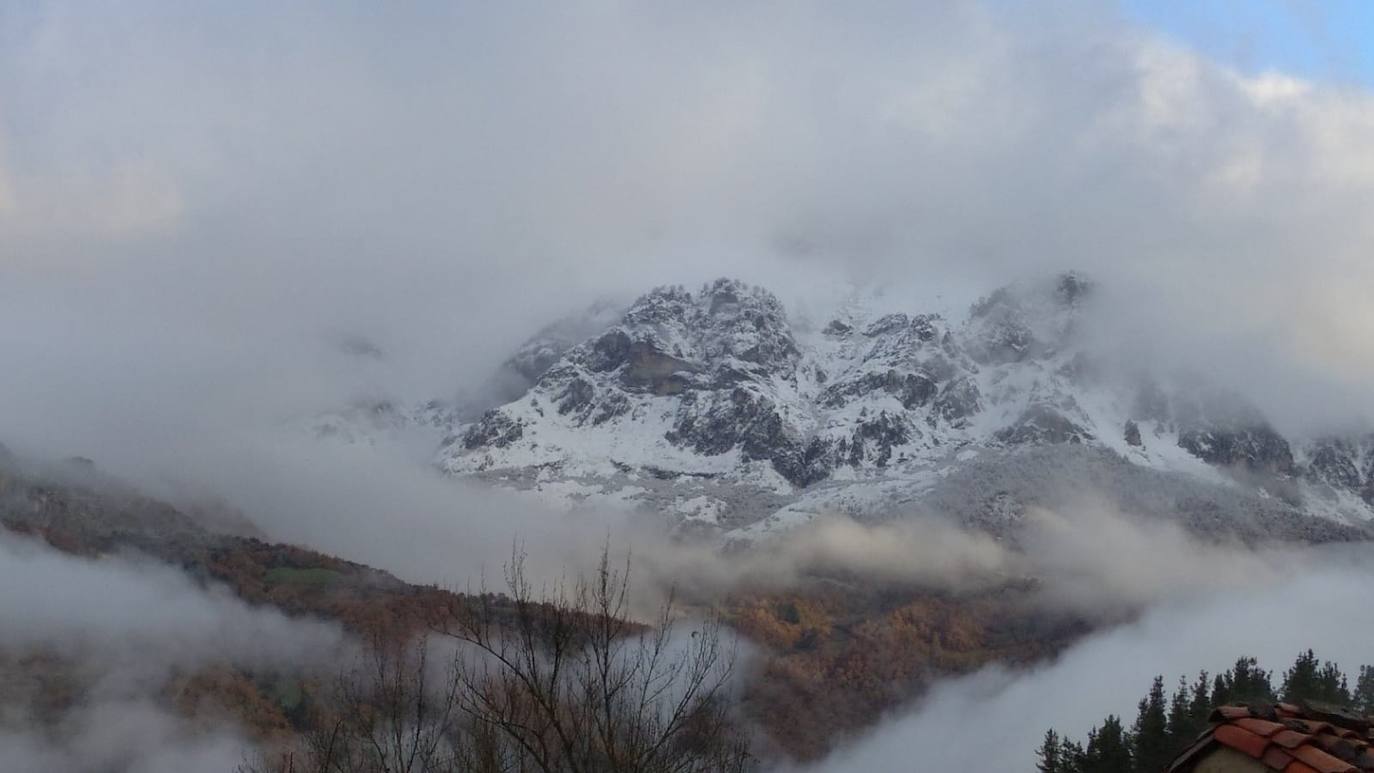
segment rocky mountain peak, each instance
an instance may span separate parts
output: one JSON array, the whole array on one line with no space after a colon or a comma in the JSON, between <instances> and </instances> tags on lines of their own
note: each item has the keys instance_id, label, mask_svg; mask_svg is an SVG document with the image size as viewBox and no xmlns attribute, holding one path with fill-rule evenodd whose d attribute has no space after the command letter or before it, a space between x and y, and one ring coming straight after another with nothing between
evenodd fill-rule
<instances>
[{"instance_id":1,"label":"rocky mountain peak","mask_svg":"<svg viewBox=\"0 0 1374 773\"><path fill-rule=\"evenodd\" d=\"M729 359L764 367L785 366L797 356L797 349L783 304L765 289L722 277L693 293L680 286L661 287L635 300L618 325L606 333L635 346L688 363L697 368L711 367ZM609 341L602 348L611 353L622 347Z\"/></svg>"},{"instance_id":2,"label":"rocky mountain peak","mask_svg":"<svg viewBox=\"0 0 1374 773\"><path fill-rule=\"evenodd\" d=\"M1278 495L1286 507L1308 506L1336 520L1374 518L1374 454L1366 445L1332 442L1309 448L1291 443L1242 400L1184 382L1102 377L1099 361L1076 332L1095 311L1093 282L1072 271L1042 281L1007 285L982 298L961 321L913 309L885 308L878 298L848 301L817 329L793 326L782 303L769 290L724 278L691 290L676 285L656 288L561 353L542 343L536 349L552 360L521 396L456 429L439 453L438 465L449 473L484 475L597 495L670 486L718 524L742 490L797 503L832 496L851 509L856 499L836 492L915 490L982 457L1035 448L1074 447L1127 465L1214 481L1234 479L1265 496Z\"/></svg>"}]
</instances>

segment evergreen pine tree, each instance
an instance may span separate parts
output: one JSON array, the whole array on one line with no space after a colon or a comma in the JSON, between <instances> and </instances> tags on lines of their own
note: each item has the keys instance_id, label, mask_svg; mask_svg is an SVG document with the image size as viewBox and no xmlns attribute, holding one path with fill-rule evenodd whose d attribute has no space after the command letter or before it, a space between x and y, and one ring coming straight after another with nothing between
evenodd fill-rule
<instances>
[{"instance_id":1,"label":"evergreen pine tree","mask_svg":"<svg viewBox=\"0 0 1374 773\"><path fill-rule=\"evenodd\" d=\"M1299 654L1293 665L1285 674L1282 687L1282 700L1292 703L1308 698L1313 697L1316 691L1319 663L1313 651L1309 649Z\"/></svg>"},{"instance_id":2,"label":"evergreen pine tree","mask_svg":"<svg viewBox=\"0 0 1374 773\"><path fill-rule=\"evenodd\" d=\"M1229 682L1228 678L1230 671L1216 674L1212 687L1212 694L1211 703L1213 707L1227 705L1231 704Z\"/></svg>"},{"instance_id":3,"label":"evergreen pine tree","mask_svg":"<svg viewBox=\"0 0 1374 773\"><path fill-rule=\"evenodd\" d=\"M1206 724L1212 710L1218 703L1214 697L1209 694L1209 686L1208 675L1206 671L1201 671L1197 680L1192 686L1189 712L1191 721L1196 733L1202 731Z\"/></svg>"},{"instance_id":4,"label":"evergreen pine tree","mask_svg":"<svg viewBox=\"0 0 1374 773\"><path fill-rule=\"evenodd\" d=\"M1124 729L1120 719L1114 715L1108 715L1100 728L1090 730L1081 773L1129 773L1133 770L1132 757L1132 740Z\"/></svg>"},{"instance_id":5,"label":"evergreen pine tree","mask_svg":"<svg viewBox=\"0 0 1374 773\"><path fill-rule=\"evenodd\" d=\"M1334 662L1326 661L1317 674L1316 692L1312 699L1342 706L1347 706L1351 703L1347 677Z\"/></svg>"},{"instance_id":6,"label":"evergreen pine tree","mask_svg":"<svg viewBox=\"0 0 1374 773\"><path fill-rule=\"evenodd\" d=\"M1060 761L1062 747L1060 736L1051 728L1046 731L1045 737L1037 753L1037 759L1036 770L1040 773L1065 773Z\"/></svg>"},{"instance_id":7,"label":"evergreen pine tree","mask_svg":"<svg viewBox=\"0 0 1374 773\"><path fill-rule=\"evenodd\" d=\"M1367 716L1374 715L1374 666L1363 665L1360 670L1353 697L1354 709Z\"/></svg>"},{"instance_id":8,"label":"evergreen pine tree","mask_svg":"<svg viewBox=\"0 0 1374 773\"><path fill-rule=\"evenodd\" d=\"M1191 714L1190 695L1189 686L1185 678L1180 677L1178 684L1170 702L1167 724L1167 738L1170 749L1177 751L1195 736Z\"/></svg>"},{"instance_id":9,"label":"evergreen pine tree","mask_svg":"<svg viewBox=\"0 0 1374 773\"><path fill-rule=\"evenodd\" d=\"M1256 659L1252 657L1240 657L1232 669L1224 674L1226 703L1233 704L1241 703L1248 704L1272 703L1275 697L1269 673L1259 667ZM1217 705L1224 705L1218 701Z\"/></svg>"},{"instance_id":10,"label":"evergreen pine tree","mask_svg":"<svg viewBox=\"0 0 1374 773\"><path fill-rule=\"evenodd\" d=\"M1062 773L1084 773L1085 758L1086 754L1082 745L1066 737L1062 737L1060 746L1059 761Z\"/></svg>"},{"instance_id":11,"label":"evergreen pine tree","mask_svg":"<svg viewBox=\"0 0 1374 773\"><path fill-rule=\"evenodd\" d=\"M1138 715L1132 730L1132 755L1139 770L1146 771L1161 770L1172 756L1168 733L1168 711L1162 675L1154 678L1148 697L1141 700L1138 706Z\"/></svg>"},{"instance_id":12,"label":"evergreen pine tree","mask_svg":"<svg viewBox=\"0 0 1374 773\"><path fill-rule=\"evenodd\" d=\"M1099 729L1095 726L1089 730L1080 763L1081 773L1097 773L1100 769L1099 763L1100 753L1098 737Z\"/></svg>"},{"instance_id":13,"label":"evergreen pine tree","mask_svg":"<svg viewBox=\"0 0 1374 773\"><path fill-rule=\"evenodd\" d=\"M1285 674L1282 691L1283 700L1289 702L1312 700L1344 706L1351 705L1351 697L1347 679L1336 664L1330 661L1320 662L1313 651L1309 649L1298 656L1293 666Z\"/></svg>"}]
</instances>

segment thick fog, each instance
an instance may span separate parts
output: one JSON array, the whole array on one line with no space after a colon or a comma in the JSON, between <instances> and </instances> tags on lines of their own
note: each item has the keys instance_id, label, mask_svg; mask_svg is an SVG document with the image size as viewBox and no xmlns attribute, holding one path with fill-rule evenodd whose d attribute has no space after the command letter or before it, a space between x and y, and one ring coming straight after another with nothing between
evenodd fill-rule
<instances>
[{"instance_id":1,"label":"thick fog","mask_svg":"<svg viewBox=\"0 0 1374 773\"><path fill-rule=\"evenodd\" d=\"M1374 96L1275 73L1242 75L1093 4L1056 4L1054 12L1000 2L705 5L673 9L600 2L375 10L326 2L172 10L159 2L11 4L0 15L0 443L44 457L81 455L162 495L219 497L241 507L268 534L373 562L416 580L458 581L517 538L536 545L549 515L532 502L444 484L423 468L428 447L347 450L309 442L300 425L360 399L442 399L484 382L515 344L545 322L603 296L626 297L655 284L731 274L775 288L799 316L840 282L884 285L890 296L969 298L1009 280L1076 266L1095 277L1114 315L1093 328L1118 351L1196 368L1251 395L1285 426L1319 430L1367 416L1374 361L1365 339L1374 322L1362 293L1374 283L1367 212L1374 189Z\"/></svg>"},{"instance_id":2,"label":"thick fog","mask_svg":"<svg viewBox=\"0 0 1374 773\"><path fill-rule=\"evenodd\" d=\"M338 625L289 618L273 609L251 607L219 587L201 588L175 568L132 558L85 559L60 553L34 540L0 535L0 656L10 662L4 695L0 699L0 754L7 770L30 771L115 769L143 771L232 770L249 747L233 726L216 716L194 720L171 713L166 705L169 680L211 668L233 667L328 676L340 655L351 652ZM75 687L70 706L43 722L39 717L63 704L67 679ZM37 655L35 662L20 666L18 659Z\"/></svg>"},{"instance_id":3,"label":"thick fog","mask_svg":"<svg viewBox=\"0 0 1374 773\"><path fill-rule=\"evenodd\" d=\"M133 662L146 663L159 671L225 661L271 668L328 659L342 644L342 632L332 624L292 620L274 610L251 607L223 588L202 589L181 571L165 565L131 558L88 559L60 553L36 540L0 535L0 648L20 651L42 646L55 647L63 656L98 659L120 665L116 670L129 677Z\"/></svg>"},{"instance_id":4,"label":"thick fog","mask_svg":"<svg viewBox=\"0 0 1374 773\"><path fill-rule=\"evenodd\" d=\"M170 713L148 701L100 701L88 706L82 707L49 732L0 726L0 750L4 753L6 769L18 773L48 773L52 771L125 770L141 773L181 773L185 771L232 771L247 759L247 744L227 724L206 728Z\"/></svg>"},{"instance_id":5,"label":"thick fog","mask_svg":"<svg viewBox=\"0 0 1374 773\"><path fill-rule=\"evenodd\" d=\"M1361 606L1368 566L1329 568L1312 554L1197 545L1180 530L1087 500L1080 507L1034 513L1020 550L934 520L878 526L826 519L744 559L674 546L608 512L556 514L532 498L443 479L426 464L433 447L400 439L352 447L318 442L304 429L316 416L368 399L407 405L479 388L518 343L545 323L604 297L625 298L657 285L733 275L774 289L798 316L848 283L880 287L920 312L933 296L953 309L1005 282L1075 267L1096 280L1107 315L1089 330L1124 360L1199 371L1250 396L1286 431L1360 428L1374 413L1373 284L1374 94L1277 72L1241 73L1131 22L1107 4L974 2L536 3L387 5L322 2L205 4L49 1L6 3L0 10L0 443L37 458L91 457L101 469L175 501L219 500L241 509L266 535L380 566L409 580L458 586L498 573L513 546L523 544L540 581L586 566L604 544L635 550L651 576L705 589L793 583L819 572L957 590L1038 575L1045 605L1138 622L1094 637L1030 675L990 670L939 688L917 708L827 761L823 770L884 769L919 745L935 767L1020 769L1047 725L1080 735L1107 710L1126 712L1152 676L1221 668L1244 652L1278 667L1309 644L1353 667L1374 630L1309 599ZM337 630L287 621L133 560L82 560L0 540L0 646L99 649L110 674L157 655L293 661L338 645ZM137 769L177 770L222 763L238 749L234 736L195 736L136 689L120 689L71 718L61 746L23 727L0 730L0 744L33 769L74 768L119 746L112 737L147 737Z\"/></svg>"},{"instance_id":6,"label":"thick fog","mask_svg":"<svg viewBox=\"0 0 1374 773\"><path fill-rule=\"evenodd\" d=\"M328 3L169 10L163 3L13 4L0 13L0 348L5 440L127 467L176 465L178 441L247 431L373 393L428 400L477 382L536 326L597 297L727 273L772 286L787 299L836 280L989 289L1010 278L1073 267L1090 272L1118 302L1116 340L1243 385L1281 420L1306 427L1366 412L1374 363L1363 341L1374 323L1362 293L1374 283L1367 212L1374 189L1374 101L1366 92L1272 74L1242 75L1130 24L1099 4L1056 4L1053 12L1002 2L706 5L672 9L606 2L374 10ZM337 343L352 336L375 343L381 359L345 355Z\"/></svg>"}]
</instances>

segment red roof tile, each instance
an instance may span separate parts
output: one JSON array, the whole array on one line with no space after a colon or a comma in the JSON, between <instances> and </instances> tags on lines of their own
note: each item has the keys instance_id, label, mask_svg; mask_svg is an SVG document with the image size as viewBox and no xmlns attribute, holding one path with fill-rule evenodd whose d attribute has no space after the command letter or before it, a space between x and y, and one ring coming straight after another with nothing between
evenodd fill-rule
<instances>
[{"instance_id":1,"label":"red roof tile","mask_svg":"<svg viewBox=\"0 0 1374 773\"><path fill-rule=\"evenodd\" d=\"M1313 746L1304 745L1292 750L1291 754L1297 759L1317 770L1321 773L1359 773L1357 768Z\"/></svg>"},{"instance_id":2,"label":"red roof tile","mask_svg":"<svg viewBox=\"0 0 1374 773\"><path fill-rule=\"evenodd\" d=\"M1213 737L1217 742L1257 759L1261 758L1269 744L1268 739L1250 732L1234 724L1226 724L1216 727L1213 733Z\"/></svg>"},{"instance_id":3,"label":"red roof tile","mask_svg":"<svg viewBox=\"0 0 1374 773\"><path fill-rule=\"evenodd\" d=\"M1243 717L1232 721L1231 724L1267 738L1284 729L1284 725L1267 720L1249 717Z\"/></svg>"},{"instance_id":4,"label":"red roof tile","mask_svg":"<svg viewBox=\"0 0 1374 773\"><path fill-rule=\"evenodd\" d=\"M1374 731L1369 718L1360 717L1345 710L1318 704L1307 705L1278 704L1258 706L1227 706L1216 709L1210 718L1213 725L1171 763L1169 771L1187 773L1218 746L1230 748L1260 761L1267 769L1289 773L1374 773Z\"/></svg>"},{"instance_id":5,"label":"red roof tile","mask_svg":"<svg viewBox=\"0 0 1374 773\"><path fill-rule=\"evenodd\" d=\"M1287 765L1293 761L1293 757L1284 750L1278 746L1270 745L1261 760L1265 765L1274 770L1283 770Z\"/></svg>"},{"instance_id":6,"label":"red roof tile","mask_svg":"<svg viewBox=\"0 0 1374 773\"><path fill-rule=\"evenodd\" d=\"M1336 729L1329 723L1298 718L1293 718L1284 720L1284 725L1294 730L1312 735L1323 733L1334 733Z\"/></svg>"},{"instance_id":7,"label":"red roof tile","mask_svg":"<svg viewBox=\"0 0 1374 773\"><path fill-rule=\"evenodd\" d=\"M1286 748L1295 748L1311 740L1310 735L1291 730L1286 729L1277 733L1272 737L1272 741L1277 744Z\"/></svg>"}]
</instances>

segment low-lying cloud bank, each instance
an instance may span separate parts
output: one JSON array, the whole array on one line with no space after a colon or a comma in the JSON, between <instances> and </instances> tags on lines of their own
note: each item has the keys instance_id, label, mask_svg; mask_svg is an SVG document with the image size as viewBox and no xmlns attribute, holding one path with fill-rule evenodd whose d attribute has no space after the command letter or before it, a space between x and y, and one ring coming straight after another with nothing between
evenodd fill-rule
<instances>
[{"instance_id":1,"label":"low-lying cloud bank","mask_svg":"<svg viewBox=\"0 0 1374 773\"><path fill-rule=\"evenodd\" d=\"M864 523L841 517L824 517L745 550L724 555L708 547L649 543L650 565L660 579L721 592L733 588L784 589L817 577L952 591L987 589L1009 583L1033 582L1035 603L1094 619L1121 620L1154 603L1190 598L1223 589L1246 589L1260 576L1274 581L1296 577L1325 565L1328 553L1291 543L1253 546L1201 538L1178 523L1155 515L1124 513L1100 499L1085 494L1061 509L1030 508L1020 526L999 538L983 532L967 530L937 516Z\"/></svg>"},{"instance_id":2,"label":"low-lying cloud bank","mask_svg":"<svg viewBox=\"0 0 1374 773\"><path fill-rule=\"evenodd\" d=\"M503 568L516 550L524 554L526 571L538 586L591 571L605 549L631 556L638 602L650 609L668 586L679 586L706 603L734 590L793 589L818 578L961 591L1032 581L1040 604L1094 618L1118 620L1154 602L1187 597L1216 587L1243 587L1257 574L1297 575L1321 564L1312 551L1291 544L1247 545L1202 538L1161 513L1125 512L1107 496L1065 494L1055 508L1031 507L1015 526L998 535L966 529L950 519L928 514L865 522L837 515L826 516L738 550L675 535L668 520L652 513L602 506L573 509L544 503L536 492L517 492L444 476L410 452L407 442L383 436L370 443L344 443L316 438L298 428L201 439L179 444L180 477L155 484L154 493L194 502L198 497L224 501L242 510L271 540L299 544L389 571L408 581L465 590L484 582L499 590ZM80 561L70 563L80 577L106 570ZM68 564L35 561L34 570L57 574ZM121 572L154 572L122 565Z\"/></svg>"},{"instance_id":3,"label":"low-lying cloud bank","mask_svg":"<svg viewBox=\"0 0 1374 773\"><path fill-rule=\"evenodd\" d=\"M228 725L208 728L196 725L149 702L128 699L124 701L103 701L80 709L67 716L56 726L45 730L13 728L0 724L0 751L6 770L15 773L37 773L121 770L139 773L184 773L188 771L234 771L237 765L245 761L249 744Z\"/></svg>"},{"instance_id":4,"label":"low-lying cloud bank","mask_svg":"<svg viewBox=\"0 0 1374 773\"><path fill-rule=\"evenodd\" d=\"M214 474L219 480L240 479L234 501L263 524L270 538L303 544L387 569L409 580L464 590L485 579L499 586L502 568L515 548L527 554L526 566L536 583L554 582L592 569L604 548L631 555L640 601L651 606L667 585L688 589L705 599L737 589L788 589L817 577L963 591L1034 578L1042 604L1091 616L1116 618L1153 602L1187 596L1205 588L1242 586L1255 574L1303 572L1311 562L1308 551L1284 545L1249 547L1236 543L1203 541L1178 523L1154 515L1126 513L1086 493L1060 509L1031 509L1012 537L1000 539L934 516L865 523L841 516L827 516L745 549L721 552L719 545L675 538L666 521L652 514L602 507L567 512L541 502L534 496L453 480L384 447L336 445L299 437L262 448L250 465L232 471L220 466Z\"/></svg>"},{"instance_id":5,"label":"low-lying cloud bank","mask_svg":"<svg viewBox=\"0 0 1374 773\"><path fill-rule=\"evenodd\" d=\"M232 770L250 747L231 722L202 718L194 722L172 711L165 691L171 678L213 665L324 674L349 649L339 626L290 618L273 609L251 607L220 587L200 588L178 569L133 558L83 558L60 553L36 541L0 533L0 654L9 686L0 697L0 757L6 770L29 771L121 769L152 773L194 770ZM78 692L71 707L63 705L62 685L67 677ZM31 669L51 669L59 676L50 683L37 676L27 685ZM31 656L39 658L35 666L19 660Z\"/></svg>"},{"instance_id":6,"label":"low-lying cloud bank","mask_svg":"<svg viewBox=\"0 0 1374 773\"><path fill-rule=\"evenodd\" d=\"M0 647L15 649L50 647L74 657L97 657L119 663L138 660L156 664L160 670L196 666L217 661L268 667L326 661L342 643L342 632L335 624L290 619L274 609L251 607L222 587L199 588L182 571L166 565L115 558L89 559L63 554L34 541L0 533Z\"/></svg>"},{"instance_id":7,"label":"low-lying cloud bank","mask_svg":"<svg viewBox=\"0 0 1374 773\"><path fill-rule=\"evenodd\" d=\"M380 438L371 444L335 443L291 429L245 437L245 445L187 444L181 452L181 473L244 510L274 540L302 544L391 571L406 580L465 590L485 580L496 588L514 549L526 554L525 566L537 584L551 583L592 569L604 548L632 555L638 598L649 609L671 584L708 598L737 589L786 589L818 577L964 591L1034 578L1043 604L1089 616L1117 619L1156 601L1185 597L1206 588L1243 586L1259 573L1299 574L1313 563L1310 551L1280 544L1252 546L1201 539L1178 522L1154 514L1126 512L1091 492L1065 496L1057 509L1030 508L1017 528L1002 537L965 529L945 518L926 516L867 523L829 515L743 550L721 552L718 545L677 538L666 520L649 513L597 506L572 510L544 503L532 492L515 492L443 476L397 443Z\"/></svg>"},{"instance_id":8,"label":"low-lying cloud bank","mask_svg":"<svg viewBox=\"0 0 1374 773\"><path fill-rule=\"evenodd\" d=\"M640 556L639 576L703 588L796 583L819 574L959 589L1036 576L1044 604L1110 617L1154 607L1135 625L1088 641L1055 666L1026 676L990 671L943 688L917 713L835 760L833 769L892 768L916 746L957 768L1022 768L1034 738L1049 723L1072 733L1140 691L1152 673L1220 667L1242 651L1281 661L1305 645L1353 661L1367 618L1325 614L1314 597L1363 609L1364 569L1332 569L1311 553L1196 544L1178 528L1091 504L1032 515L1020 549L934 521L872 525L827 519L745 557L684 548L613 513L557 514L525 498L448 482L407 454L321 444L281 427L364 398L423 401L480 384L530 331L599 297L730 273L799 299L843 281L875 283L911 301L951 287L985 292L1011 277L1080 267L1095 278L1117 316L1098 331L1128 360L1197 368L1248 394L1287 428L1349 430L1372 413L1374 287L1374 95L1275 73L1244 75L1132 25L1101 4L933 3L472 3L375 9L320 0L282 5L256 0L174 14L159 0L91 4L50 0L0 8L0 441L45 458L81 455L153 492L200 492L239 505L271 536L380 566L411 580L461 587L524 543L540 582L588 567L606 538ZM120 560L87 561L0 539L0 645L66 647L105 664L114 705L74 719L72 751L20 732L0 740L37 769L80 769L81 749L119 748L104 733L147 736L176 756L182 727L144 707L149 675L206 658L289 663L337 645L337 632L252 609L167 571ZM1011 740L996 749L960 733L991 723ZM174 756L144 764L150 770L208 767ZM345 352L347 339L375 342L375 353ZM219 738L186 754L221 754Z\"/></svg>"},{"instance_id":9,"label":"low-lying cloud bank","mask_svg":"<svg viewBox=\"0 0 1374 773\"><path fill-rule=\"evenodd\" d=\"M1080 738L1107 713L1133 718L1136 702L1157 674L1169 681L1205 669L1214 674L1231 666L1237 657L1250 654L1270 669L1284 669L1299 652L1309 648L1349 669L1374 661L1374 614L1368 614L1368 592L1374 580L1374 553L1366 548L1327 549L1305 572L1290 575L1280 563L1252 574L1244 584L1222 589L1199 580L1198 594L1154 606L1137 621L1088 638L1045 667L1018 673L995 667L938 686L913 709L814 766L789 769L796 773L911 770L915 759L923 770L1030 770L1036 746L1050 727Z\"/></svg>"}]
</instances>

